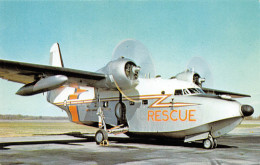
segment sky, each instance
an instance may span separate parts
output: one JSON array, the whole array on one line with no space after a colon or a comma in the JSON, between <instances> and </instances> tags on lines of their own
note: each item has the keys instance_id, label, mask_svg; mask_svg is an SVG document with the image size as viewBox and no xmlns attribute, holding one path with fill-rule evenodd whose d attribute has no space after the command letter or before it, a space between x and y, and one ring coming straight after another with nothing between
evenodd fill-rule
<instances>
[{"instance_id":1,"label":"sky","mask_svg":"<svg viewBox=\"0 0 260 165\"><path fill-rule=\"evenodd\" d=\"M89 71L95 71L101 68L111 60L113 51L116 45L123 40L131 38L142 42L148 49L154 62L156 73L165 78L169 78L185 70L190 60L194 57L199 57L206 61L213 78L212 88L248 94L253 97L237 100L245 104L251 104L255 109L255 116L260 116L260 2L256 0L227 0L215 1L211 0L185 1L176 0L171 1L60 1L0 1L0 59L49 65L49 51L52 43L59 42L65 67ZM46 96L40 94L33 96L22 97L14 94L23 85L0 79L0 114L16 114L46 116L66 116L66 113L46 101Z\"/></svg>"}]
</instances>

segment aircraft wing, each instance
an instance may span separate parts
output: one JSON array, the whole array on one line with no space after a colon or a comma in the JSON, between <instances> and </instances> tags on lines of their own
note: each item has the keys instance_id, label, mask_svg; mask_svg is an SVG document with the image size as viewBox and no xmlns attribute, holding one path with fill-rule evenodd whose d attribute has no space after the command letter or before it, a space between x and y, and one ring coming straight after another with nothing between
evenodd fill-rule
<instances>
[{"instance_id":1,"label":"aircraft wing","mask_svg":"<svg viewBox=\"0 0 260 165\"><path fill-rule=\"evenodd\" d=\"M105 75L100 73L90 72L72 69L52 66L35 64L20 62L4 60L0 60L0 78L15 82L26 84L32 83L42 77L47 77L57 75L63 75L68 77L68 83L71 84L77 84L77 85L81 84L91 86L96 82L100 80L105 79Z\"/></svg>"},{"instance_id":2,"label":"aircraft wing","mask_svg":"<svg viewBox=\"0 0 260 165\"><path fill-rule=\"evenodd\" d=\"M231 92L219 90L207 88L202 88L202 89L205 93L217 95L225 95L229 96L233 98L237 98L248 97L252 97L249 95L243 94Z\"/></svg>"}]
</instances>

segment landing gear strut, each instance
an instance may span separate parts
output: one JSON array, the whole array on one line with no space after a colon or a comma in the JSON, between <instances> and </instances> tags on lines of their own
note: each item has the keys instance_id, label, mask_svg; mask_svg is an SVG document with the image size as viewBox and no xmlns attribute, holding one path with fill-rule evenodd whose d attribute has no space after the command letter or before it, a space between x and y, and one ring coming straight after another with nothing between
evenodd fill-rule
<instances>
[{"instance_id":1,"label":"landing gear strut","mask_svg":"<svg viewBox=\"0 0 260 165\"><path fill-rule=\"evenodd\" d=\"M203 140L203 147L206 149L212 149L217 147L217 139L212 139L214 138L210 135L207 139Z\"/></svg>"},{"instance_id":2,"label":"landing gear strut","mask_svg":"<svg viewBox=\"0 0 260 165\"><path fill-rule=\"evenodd\" d=\"M108 142L108 135L106 127L106 124L104 118L105 118L103 113L103 109L101 108L101 104L98 90L97 88L97 92L98 108L97 112L98 118L98 124L99 130L96 132L95 137L96 144L101 145L105 145L106 147L109 143Z\"/></svg>"}]
</instances>

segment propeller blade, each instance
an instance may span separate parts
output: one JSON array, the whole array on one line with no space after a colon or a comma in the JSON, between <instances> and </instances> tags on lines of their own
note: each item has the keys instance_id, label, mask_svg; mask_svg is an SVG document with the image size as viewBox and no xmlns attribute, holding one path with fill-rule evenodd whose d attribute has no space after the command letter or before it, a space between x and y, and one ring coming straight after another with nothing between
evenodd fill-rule
<instances>
[{"instance_id":1,"label":"propeller blade","mask_svg":"<svg viewBox=\"0 0 260 165\"><path fill-rule=\"evenodd\" d=\"M189 62L187 66L188 70L189 69L195 70L193 71L197 73L200 75L200 80L198 80L203 82L202 85L204 87L208 87L212 88L214 84L212 73L210 68L207 62L200 57L193 57Z\"/></svg>"},{"instance_id":2,"label":"propeller blade","mask_svg":"<svg viewBox=\"0 0 260 165\"><path fill-rule=\"evenodd\" d=\"M135 71L139 70L139 77L144 78L154 77L155 76L155 72L154 65L152 61L152 59L148 50L142 43L136 40L131 39L127 39L119 43L115 48L113 52L113 55L112 60L118 59L119 58L123 56L123 57L128 58L132 60L136 63L137 66L140 66L140 68L134 68Z\"/></svg>"}]
</instances>

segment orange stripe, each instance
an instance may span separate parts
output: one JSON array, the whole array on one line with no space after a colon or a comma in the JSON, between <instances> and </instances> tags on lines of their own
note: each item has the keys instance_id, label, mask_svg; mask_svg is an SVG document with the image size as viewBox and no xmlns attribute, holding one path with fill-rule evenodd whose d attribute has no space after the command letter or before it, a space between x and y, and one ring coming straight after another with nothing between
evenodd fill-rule
<instances>
[{"instance_id":1,"label":"orange stripe","mask_svg":"<svg viewBox=\"0 0 260 165\"><path fill-rule=\"evenodd\" d=\"M75 93L68 96L70 97L68 98L69 100L78 99L79 94L83 93L81 92L86 92L87 90L76 88L75 89Z\"/></svg>"},{"instance_id":2,"label":"orange stripe","mask_svg":"<svg viewBox=\"0 0 260 165\"><path fill-rule=\"evenodd\" d=\"M70 105L69 108L69 110L71 114L72 118L72 122L79 122L79 118L78 114L77 107L76 105Z\"/></svg>"},{"instance_id":3,"label":"orange stripe","mask_svg":"<svg viewBox=\"0 0 260 165\"><path fill-rule=\"evenodd\" d=\"M164 100L171 96L171 94L168 94L164 95L159 95L158 97L150 98L151 99L159 99L153 103L153 104L148 107L150 108L157 108L168 107L172 106L172 103L162 103Z\"/></svg>"},{"instance_id":4,"label":"orange stripe","mask_svg":"<svg viewBox=\"0 0 260 165\"><path fill-rule=\"evenodd\" d=\"M78 94L71 94L73 95L69 95L69 100L78 99Z\"/></svg>"},{"instance_id":5,"label":"orange stripe","mask_svg":"<svg viewBox=\"0 0 260 165\"><path fill-rule=\"evenodd\" d=\"M196 103L195 103L174 102L174 104L173 104L170 102L164 102L167 98L171 96L171 94L160 95L160 94L158 95L149 95L133 96L129 96L133 99L139 100L143 100L148 99L148 100L153 99L158 99L154 101L156 102L151 103L149 107L150 108L165 108L173 106L176 107L180 107L191 106L200 105ZM73 100L78 99L78 95L81 93L75 93L70 95L69 96L68 100L69 99L67 103L67 105L70 104L81 104L94 102L98 101L95 99L81 100L73 101L69 101L69 100ZM102 98L101 101L116 101L120 98L116 97L113 97L109 98ZM63 105L63 102L59 102L61 103L54 103L57 105ZM128 100L125 98L123 98L123 101ZM76 90L74 91L76 92Z\"/></svg>"},{"instance_id":6,"label":"orange stripe","mask_svg":"<svg viewBox=\"0 0 260 165\"><path fill-rule=\"evenodd\" d=\"M77 88L76 91L76 93L80 93L88 91L86 90Z\"/></svg>"}]
</instances>

